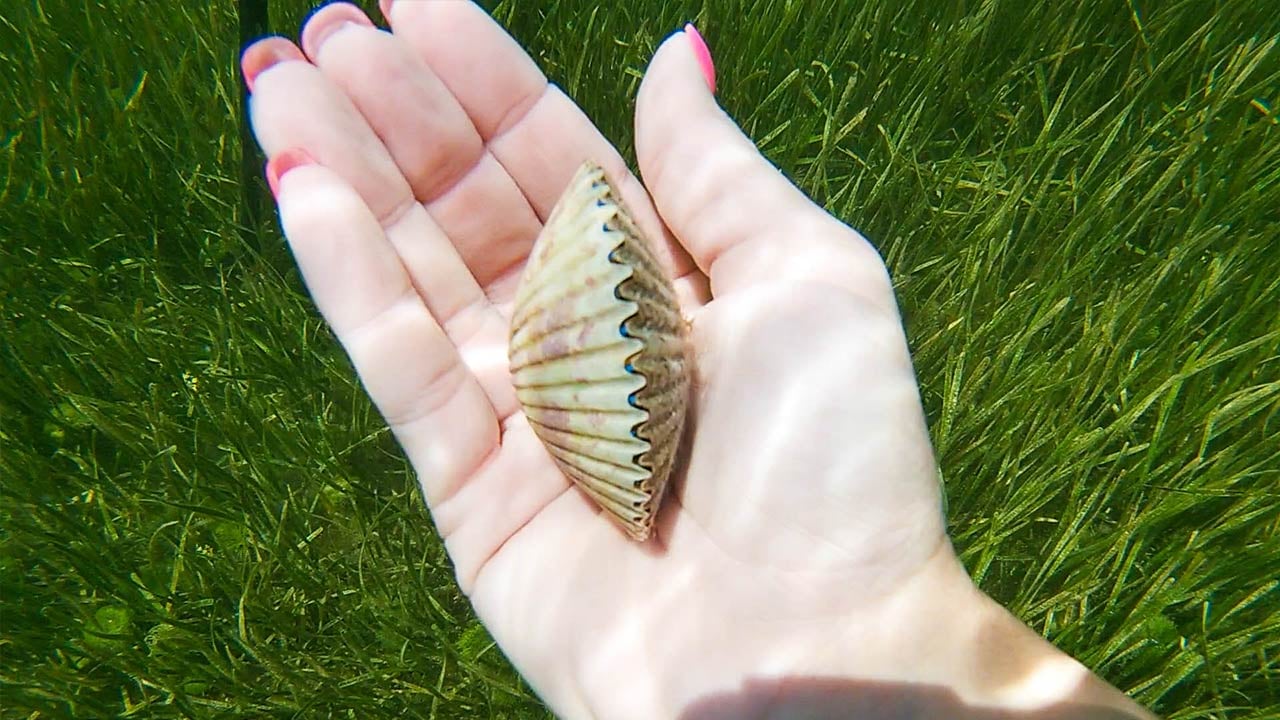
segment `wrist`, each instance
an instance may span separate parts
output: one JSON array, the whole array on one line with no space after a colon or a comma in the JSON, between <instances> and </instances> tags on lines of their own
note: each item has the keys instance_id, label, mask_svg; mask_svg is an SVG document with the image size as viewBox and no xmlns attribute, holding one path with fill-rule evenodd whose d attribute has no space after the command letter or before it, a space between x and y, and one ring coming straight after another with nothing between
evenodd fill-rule
<instances>
[{"instance_id":1,"label":"wrist","mask_svg":"<svg viewBox=\"0 0 1280 720\"><path fill-rule=\"evenodd\" d=\"M1156 717L1099 677L1072 657L1058 649L985 594L980 593L979 608L974 615L972 628L964 644L964 654L972 660L972 670L967 676L975 701L1001 710L1022 711L1026 718L1114 718L1118 720L1146 720Z\"/></svg>"},{"instance_id":2,"label":"wrist","mask_svg":"<svg viewBox=\"0 0 1280 720\"><path fill-rule=\"evenodd\" d=\"M785 670L747 670L726 691L683 705L682 720L734 717L857 717L870 719L947 718L982 720L1146 720L1154 717L1031 630L974 585L947 542L890 596L851 609L846 622L798 631L816 651Z\"/></svg>"},{"instance_id":3,"label":"wrist","mask_svg":"<svg viewBox=\"0 0 1280 720\"><path fill-rule=\"evenodd\" d=\"M974 585L947 541L896 593L884 608L887 618L877 636L881 645L876 652L859 651L858 656L888 659L889 666L881 671L888 678L886 694L900 698L904 709L922 708L919 717L991 717L1037 719L1144 720L1155 717L1036 633Z\"/></svg>"}]
</instances>

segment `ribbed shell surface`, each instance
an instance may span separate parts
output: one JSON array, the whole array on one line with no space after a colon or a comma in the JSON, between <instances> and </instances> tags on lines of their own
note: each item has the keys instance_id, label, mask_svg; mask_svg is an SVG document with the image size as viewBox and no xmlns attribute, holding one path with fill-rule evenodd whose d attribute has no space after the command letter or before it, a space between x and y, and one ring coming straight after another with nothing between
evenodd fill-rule
<instances>
[{"instance_id":1,"label":"ribbed shell surface","mask_svg":"<svg viewBox=\"0 0 1280 720\"><path fill-rule=\"evenodd\" d=\"M527 419L563 472L615 520L633 540L647 540L672 467L685 420L689 381L684 324L672 284L597 165L588 162L579 170L555 206L532 251L517 291L509 351L512 380Z\"/></svg>"}]
</instances>

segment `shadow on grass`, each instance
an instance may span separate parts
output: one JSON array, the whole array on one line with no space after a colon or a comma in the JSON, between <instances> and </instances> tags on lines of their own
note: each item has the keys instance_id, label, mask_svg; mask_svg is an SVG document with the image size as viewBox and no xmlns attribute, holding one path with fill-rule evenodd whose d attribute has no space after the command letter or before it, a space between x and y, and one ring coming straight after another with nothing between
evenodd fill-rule
<instances>
[{"instance_id":1,"label":"shadow on grass","mask_svg":"<svg viewBox=\"0 0 1280 720\"><path fill-rule=\"evenodd\" d=\"M978 707L967 704L949 689L923 684L814 677L792 677L778 680L748 680L744 690L714 695L697 701L679 716L679 720L742 720L750 718L776 718L826 720L853 718L864 720L892 719L947 720L1137 720L1135 716L1114 709L1079 703L1059 703L1033 711L1015 711Z\"/></svg>"}]
</instances>

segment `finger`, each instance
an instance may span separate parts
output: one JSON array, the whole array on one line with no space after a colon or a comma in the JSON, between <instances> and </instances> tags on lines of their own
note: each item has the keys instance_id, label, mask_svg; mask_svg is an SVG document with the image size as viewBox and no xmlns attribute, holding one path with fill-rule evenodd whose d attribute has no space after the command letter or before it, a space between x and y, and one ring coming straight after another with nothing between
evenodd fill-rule
<instances>
[{"instance_id":1,"label":"finger","mask_svg":"<svg viewBox=\"0 0 1280 720\"><path fill-rule=\"evenodd\" d=\"M573 523L583 527L609 522L586 496L573 490L569 481L555 464L522 415L516 415L505 425L501 447L460 490L447 500L432 508L433 518L448 550L462 591L469 595L473 590L477 578L492 558L504 547L509 547L513 536L535 523L546 522L538 517L553 501L575 507ZM541 532L542 528L534 526L534 532Z\"/></svg>"},{"instance_id":2,"label":"finger","mask_svg":"<svg viewBox=\"0 0 1280 720\"><path fill-rule=\"evenodd\" d=\"M472 122L445 85L400 38L374 28L362 11L346 2L327 5L309 19L302 32L303 49L325 76L350 99L385 147L415 195L447 235L476 279L497 302L506 301L513 295L512 271L522 264L542 224L518 187L488 150Z\"/></svg>"},{"instance_id":3,"label":"finger","mask_svg":"<svg viewBox=\"0 0 1280 720\"><path fill-rule=\"evenodd\" d=\"M241 56L241 69L247 87L250 92L254 91L256 78L263 72L273 66L286 61L305 61L305 56L293 43L282 37L272 36L256 41L244 50Z\"/></svg>"},{"instance_id":4,"label":"finger","mask_svg":"<svg viewBox=\"0 0 1280 720\"><path fill-rule=\"evenodd\" d=\"M811 201L758 152L754 144L718 106L697 61L689 33L677 31L659 47L643 79L637 100L636 143L640 169L662 218L687 249L699 267L710 276L712 295L719 295L748 284L792 277L858 288L860 292L892 305L892 290L878 253L861 236L829 215Z\"/></svg>"},{"instance_id":5,"label":"finger","mask_svg":"<svg viewBox=\"0 0 1280 720\"><path fill-rule=\"evenodd\" d=\"M450 497L498 446L498 422L483 389L462 362L454 346L422 302L377 219L358 193L334 171L312 163L285 170L277 183L281 223L313 299L352 360L367 391L396 434L419 475L428 503L439 503ZM274 156L272 164L289 157L288 153Z\"/></svg>"},{"instance_id":6,"label":"finger","mask_svg":"<svg viewBox=\"0 0 1280 720\"><path fill-rule=\"evenodd\" d=\"M379 219L430 312L446 330L489 395L497 411L504 417L516 408L505 363L506 322L490 302L448 237L415 199L384 146L346 97L309 63L292 61L291 44L277 37L246 49L244 64L260 68L255 73L245 72L255 88L251 109L254 130L265 152L272 158L287 148L299 147L350 183ZM261 69L261 57L286 59Z\"/></svg>"},{"instance_id":7,"label":"finger","mask_svg":"<svg viewBox=\"0 0 1280 720\"><path fill-rule=\"evenodd\" d=\"M420 200L427 201L443 194L474 166L483 152L483 142L465 113L434 74L389 33L378 30L360 9L346 2L335 2L320 9L306 21L301 34L302 50L323 73L352 100L397 162L406 178Z\"/></svg>"},{"instance_id":8,"label":"finger","mask_svg":"<svg viewBox=\"0 0 1280 720\"><path fill-rule=\"evenodd\" d=\"M624 160L572 100L552 84L518 44L480 8L469 2L399 2L383 6L393 28L426 62L457 99L492 152L520 188L541 220L545 220L558 197L584 159L593 159L603 167L642 229L658 242L658 256L676 277L683 277L695 267L660 222L645 189L628 169Z\"/></svg>"},{"instance_id":9,"label":"finger","mask_svg":"<svg viewBox=\"0 0 1280 720\"><path fill-rule=\"evenodd\" d=\"M386 236L409 274L416 290L430 312L456 348L466 365L482 386L500 420L504 420L519 408L510 376L507 353L508 321L473 278L450 240L421 205L415 203L405 215L385 229Z\"/></svg>"},{"instance_id":10,"label":"finger","mask_svg":"<svg viewBox=\"0 0 1280 720\"><path fill-rule=\"evenodd\" d=\"M252 77L253 93L250 98L250 115L257 140L267 156L272 157L287 148L303 147L319 162L341 176L359 195L377 217L384 220L394 218L414 201L411 190L381 141L345 95L335 87L312 65L304 60L299 50L297 57L272 63ZM258 55L281 55L282 38L272 38L254 44L245 51L242 63L246 67L259 64Z\"/></svg>"}]
</instances>

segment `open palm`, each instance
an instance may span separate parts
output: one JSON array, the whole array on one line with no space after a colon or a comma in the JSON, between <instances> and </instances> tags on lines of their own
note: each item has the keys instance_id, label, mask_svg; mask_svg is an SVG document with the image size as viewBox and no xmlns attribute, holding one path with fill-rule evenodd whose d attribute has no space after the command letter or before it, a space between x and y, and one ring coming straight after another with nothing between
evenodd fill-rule
<instances>
[{"instance_id":1,"label":"open palm","mask_svg":"<svg viewBox=\"0 0 1280 720\"><path fill-rule=\"evenodd\" d=\"M892 288L879 256L859 235L817 208L768 164L715 103L686 34L677 32L658 49L640 90L636 114L637 151L644 187L587 118L482 11L468 3L397 3L388 9L394 34L378 30L352 5L331 5L315 15L303 31L302 51L280 37L261 41L246 52L255 131L268 156L315 158L279 179L282 224L316 302L350 354L367 389L413 462L462 587L503 649L549 704L562 714L661 718L702 697L736 688L744 679L824 674L860 661L832 656L833 630L863 636L894 612L892 597L927 562L955 563L943 527L933 459ZM601 162L674 276L691 329L697 370L690 432L652 541L632 544L559 472L519 411L507 370L508 317L523 261L551 207L578 165L586 158Z\"/></svg>"}]
</instances>

